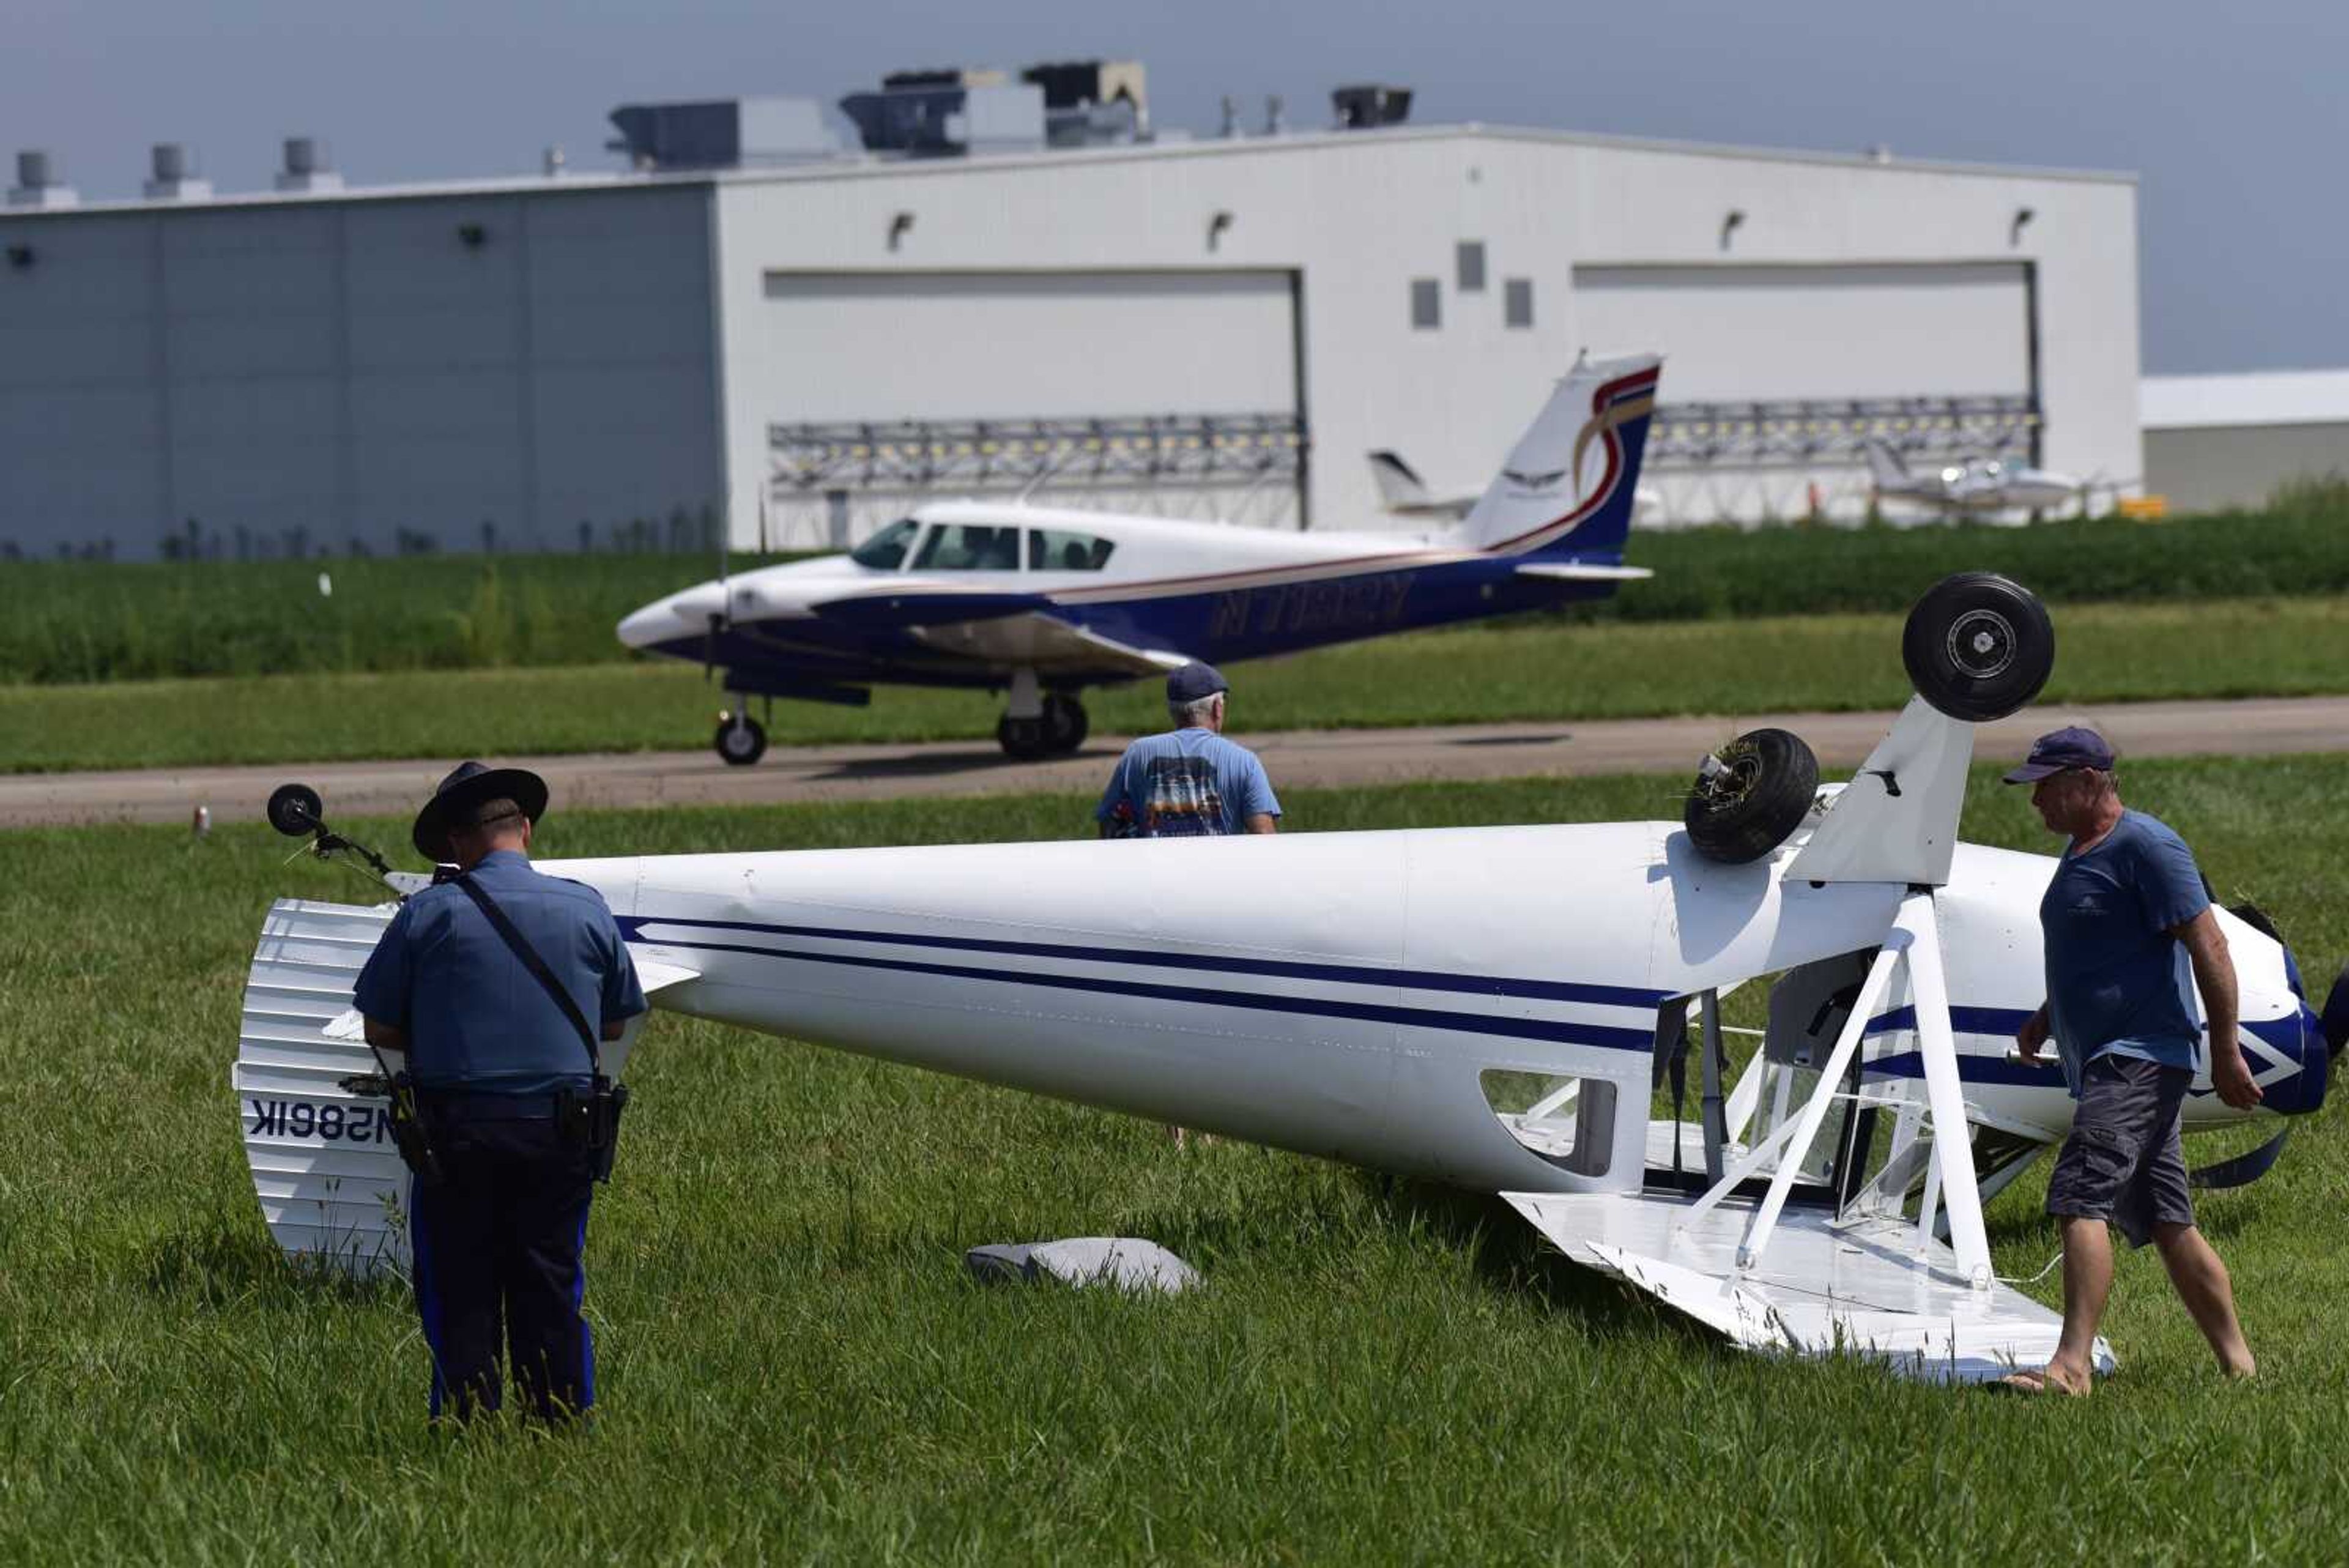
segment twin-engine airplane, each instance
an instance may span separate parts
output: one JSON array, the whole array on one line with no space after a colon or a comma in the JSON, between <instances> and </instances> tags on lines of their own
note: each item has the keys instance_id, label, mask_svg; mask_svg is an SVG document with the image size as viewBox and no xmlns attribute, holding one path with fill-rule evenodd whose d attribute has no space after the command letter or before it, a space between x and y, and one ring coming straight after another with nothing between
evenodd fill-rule
<instances>
[{"instance_id":1,"label":"twin-engine airplane","mask_svg":"<svg viewBox=\"0 0 2349 1568\"><path fill-rule=\"evenodd\" d=\"M1900 455L1882 441L1870 441L1865 449L1876 498L1910 504L1941 515L1980 516L2005 513L2036 513L2085 503L2090 483L2074 477L1998 457L1980 457L1944 464L1924 472L1912 471Z\"/></svg>"},{"instance_id":2,"label":"twin-engine airplane","mask_svg":"<svg viewBox=\"0 0 2349 1568\"><path fill-rule=\"evenodd\" d=\"M764 753L766 730L746 711L749 696L865 705L875 683L1008 691L998 738L1006 753L1023 758L1075 752L1088 732L1082 690L1162 673L1196 659L1218 664L1603 596L1648 572L1621 564L1661 361L1650 355L1578 364L1561 382L1486 490L1454 527L1422 540L1379 533L1289 533L975 500L923 504L849 554L759 569L688 587L628 615L617 628L625 644L724 670L725 689L741 698L721 721L713 742L726 762L749 764Z\"/></svg>"},{"instance_id":3,"label":"twin-engine airplane","mask_svg":"<svg viewBox=\"0 0 2349 1568\"><path fill-rule=\"evenodd\" d=\"M1923 1376L1979 1380L2047 1358L2057 1316L1994 1277L1981 1205L2067 1131L2073 1107L2057 1074L2009 1059L2014 1028L2043 999L2037 906L2055 861L1956 841L1974 725L2022 706L2052 667L2054 633L2038 601L2004 579L1975 573L1940 585L1911 613L1904 651L1920 692L1848 784L1819 790L1808 750L1784 731L1759 731L1704 760L1683 821L637 857L543 863L602 892L621 922L655 1007L1500 1196L1570 1259L1642 1288L1746 1347L1874 1356ZM378 1104L338 1084L371 1066L350 1007L352 981L394 909L283 900L270 911L250 975L235 1084L263 1213L286 1252L366 1267L401 1258L404 1179ZM2306 1003L2293 957L2249 907L2220 917L2240 978L2242 1046L2266 1099L2254 1112L2230 1109L2199 1079L2184 1114L2190 1131L2317 1108L2349 1021L2349 981L2318 1019ZM1759 1029L1733 1028L1723 1000L1746 985L1766 995ZM311 808L273 819L333 848ZM1690 1054L1696 1057L1700 1116L1680 1118ZM1759 1040L1733 1085L1727 1037Z\"/></svg>"}]
</instances>

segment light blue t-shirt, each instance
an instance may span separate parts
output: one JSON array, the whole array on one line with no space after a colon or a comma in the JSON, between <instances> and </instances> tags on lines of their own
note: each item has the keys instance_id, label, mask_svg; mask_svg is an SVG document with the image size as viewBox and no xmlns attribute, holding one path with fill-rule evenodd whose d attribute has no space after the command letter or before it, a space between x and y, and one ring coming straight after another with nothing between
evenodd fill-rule
<instances>
[{"instance_id":1,"label":"light blue t-shirt","mask_svg":"<svg viewBox=\"0 0 2349 1568\"><path fill-rule=\"evenodd\" d=\"M2127 810L2112 832L2088 851L2064 855L2041 904L2051 1027L2075 1097L2087 1063L2107 1052L2192 1069L2200 1035L2189 953L2168 929L2197 919L2210 904L2191 851L2174 831L2154 817Z\"/></svg>"},{"instance_id":2,"label":"light blue t-shirt","mask_svg":"<svg viewBox=\"0 0 2349 1568\"><path fill-rule=\"evenodd\" d=\"M1235 835L1244 832L1249 816L1282 813L1260 761L1251 751L1202 726L1140 738L1130 744L1114 770L1096 812L1097 820L1111 826L1114 836L1165 837Z\"/></svg>"}]
</instances>

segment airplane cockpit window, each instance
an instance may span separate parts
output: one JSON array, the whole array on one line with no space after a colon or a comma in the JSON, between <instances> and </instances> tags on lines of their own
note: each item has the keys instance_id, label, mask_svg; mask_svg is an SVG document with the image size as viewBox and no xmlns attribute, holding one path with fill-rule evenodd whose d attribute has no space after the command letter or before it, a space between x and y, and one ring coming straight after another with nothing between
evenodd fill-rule
<instances>
[{"instance_id":1,"label":"airplane cockpit window","mask_svg":"<svg viewBox=\"0 0 2349 1568\"><path fill-rule=\"evenodd\" d=\"M868 539L851 553L850 557L855 564L872 570L895 571L900 568L922 525L916 519L909 517L897 521Z\"/></svg>"},{"instance_id":2,"label":"airplane cockpit window","mask_svg":"<svg viewBox=\"0 0 2349 1568\"><path fill-rule=\"evenodd\" d=\"M962 571L1019 571L1019 528L1015 525L968 524L939 524L929 533L914 565L916 570Z\"/></svg>"},{"instance_id":3,"label":"airplane cockpit window","mask_svg":"<svg viewBox=\"0 0 2349 1568\"><path fill-rule=\"evenodd\" d=\"M1112 541L1084 534L1056 530L1032 529L1029 531L1028 568L1034 571L1102 571L1114 548Z\"/></svg>"}]
</instances>

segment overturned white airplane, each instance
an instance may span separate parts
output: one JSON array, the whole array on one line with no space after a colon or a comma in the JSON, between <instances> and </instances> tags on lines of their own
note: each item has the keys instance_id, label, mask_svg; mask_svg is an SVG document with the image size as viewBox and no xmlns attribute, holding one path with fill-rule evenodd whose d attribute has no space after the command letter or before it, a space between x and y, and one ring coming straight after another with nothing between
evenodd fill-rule
<instances>
[{"instance_id":1,"label":"overturned white airplane","mask_svg":"<svg viewBox=\"0 0 2349 1568\"><path fill-rule=\"evenodd\" d=\"M1920 692L1848 784L1820 791L1807 749L1784 732L1758 732L1705 760L1683 821L1288 836L1185 842L1109 841L632 857L542 864L600 889L619 919L656 1007L1502 1196L1569 1259L1629 1282L1750 1348L1875 1356L1920 1376L1977 1380L2048 1357L2057 1315L1994 1278L1981 1205L2067 1130L2072 1106L2056 1074L2009 1060L2013 1028L2042 999L2038 903L2054 861L1956 841L1973 725L2022 706L2052 666L2053 631L2036 600L2004 579L1974 573L1942 583L1912 613L1903 652ZM253 966L235 1082L264 1214L285 1251L367 1266L401 1257L404 1180L379 1105L339 1085L372 1064L349 1012L351 983L392 909L284 900L272 909ZM2243 1051L2267 1096L2259 1111L2230 1110L2200 1085L2185 1110L2189 1131L2317 1107L2338 1040L2308 1007L2292 956L2255 916L2220 915L2240 976ZM1767 983L1766 1028L1733 1085L1722 997L1747 983ZM1684 1123L1678 1106L1692 1052L1701 1115ZM312 814L280 823L337 850ZM1668 1080L1672 1110L1651 1114Z\"/></svg>"}]
</instances>

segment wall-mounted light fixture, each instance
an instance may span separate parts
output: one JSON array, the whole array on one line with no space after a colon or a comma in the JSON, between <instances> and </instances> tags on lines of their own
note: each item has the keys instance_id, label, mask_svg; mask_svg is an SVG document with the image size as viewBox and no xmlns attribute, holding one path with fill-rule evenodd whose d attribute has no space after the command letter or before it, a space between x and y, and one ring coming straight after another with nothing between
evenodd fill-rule
<instances>
[{"instance_id":1,"label":"wall-mounted light fixture","mask_svg":"<svg viewBox=\"0 0 2349 1568\"><path fill-rule=\"evenodd\" d=\"M6 259L12 268L19 270L28 269L35 264L36 254L31 245L23 244L12 244L6 247Z\"/></svg>"},{"instance_id":2,"label":"wall-mounted light fixture","mask_svg":"<svg viewBox=\"0 0 2349 1568\"><path fill-rule=\"evenodd\" d=\"M2028 205L2016 208L2010 227L2010 247L2019 246L2023 232L2035 218L2035 210Z\"/></svg>"},{"instance_id":3,"label":"wall-mounted light fixture","mask_svg":"<svg viewBox=\"0 0 2349 1568\"><path fill-rule=\"evenodd\" d=\"M1232 227L1235 221L1234 213L1227 210L1218 210L1211 215L1206 231L1206 248L1211 252L1218 251L1222 236Z\"/></svg>"},{"instance_id":4,"label":"wall-mounted light fixture","mask_svg":"<svg viewBox=\"0 0 2349 1568\"><path fill-rule=\"evenodd\" d=\"M1733 235L1746 221L1746 213L1743 209L1732 208L1724 214L1719 231L1719 248L1725 252L1731 248Z\"/></svg>"},{"instance_id":5,"label":"wall-mounted light fixture","mask_svg":"<svg viewBox=\"0 0 2349 1568\"><path fill-rule=\"evenodd\" d=\"M486 242L489 233L482 223L468 222L458 225L456 231L457 237L463 245L470 249L480 249Z\"/></svg>"},{"instance_id":6,"label":"wall-mounted light fixture","mask_svg":"<svg viewBox=\"0 0 2349 1568\"><path fill-rule=\"evenodd\" d=\"M910 211L898 211L892 217L887 233L887 248L894 252L899 249L904 236L914 227L915 216Z\"/></svg>"}]
</instances>

